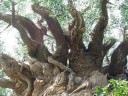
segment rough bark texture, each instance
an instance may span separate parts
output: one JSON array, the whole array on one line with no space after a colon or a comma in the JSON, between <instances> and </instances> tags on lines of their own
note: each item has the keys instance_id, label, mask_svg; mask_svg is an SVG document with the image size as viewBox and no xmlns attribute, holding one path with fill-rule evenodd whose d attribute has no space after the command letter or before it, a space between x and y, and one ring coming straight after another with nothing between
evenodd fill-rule
<instances>
[{"instance_id":1,"label":"rough bark texture","mask_svg":"<svg viewBox=\"0 0 128 96\"><path fill-rule=\"evenodd\" d=\"M114 76L119 74L123 73L125 67L127 63L127 58L128 52L127 48L128 50L128 40L126 40L122 42L114 51L111 58L111 61L109 69L109 73Z\"/></svg>"},{"instance_id":2,"label":"rough bark texture","mask_svg":"<svg viewBox=\"0 0 128 96\"><path fill-rule=\"evenodd\" d=\"M108 21L107 7L106 7L108 0L100 0L100 5L101 13L99 13L101 16L98 21L96 25L90 35L91 40L88 46L88 50L83 43L82 37L85 31L85 24L84 19L81 13L77 11L71 0L69 0L69 11L73 19L72 23L69 24L68 33L64 33L57 19L48 15L52 12L48 9L39 5L39 3L32 5L32 10L36 13L40 15L42 19L38 21L38 27L29 19L23 16L15 15L15 5L12 1L12 15L0 13L0 19L10 24L18 30L25 45L27 45L29 55L33 58L29 65L20 62L20 63L13 58L5 54L0 54L0 64L3 69L4 73L11 79L7 79L1 78L0 81L0 87L13 89L17 96L83 96L85 95L90 96L94 95L93 90L96 86L103 86L107 84L107 76L102 73L102 62L104 57L107 53L110 48L115 44L116 40L112 38L107 43L103 44L104 33L104 29L106 28ZM128 42L126 39L116 48L112 55L111 62L105 71L105 72L111 74L109 75L115 76L123 72L123 68L126 64L126 61ZM56 43L56 50L54 54L52 54L48 51L47 46L45 46L43 41L43 37L47 32L46 27L41 24L44 19L47 23L48 27L53 35L55 39ZM69 61L69 64L66 62ZM70 48L70 52L68 51Z\"/></svg>"}]
</instances>

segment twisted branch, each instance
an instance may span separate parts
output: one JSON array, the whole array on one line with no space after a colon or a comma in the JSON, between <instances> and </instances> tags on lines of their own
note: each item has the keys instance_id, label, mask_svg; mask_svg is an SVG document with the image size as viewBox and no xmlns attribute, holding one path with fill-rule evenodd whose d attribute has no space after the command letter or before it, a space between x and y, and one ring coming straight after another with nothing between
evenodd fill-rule
<instances>
[{"instance_id":1,"label":"twisted branch","mask_svg":"<svg viewBox=\"0 0 128 96\"><path fill-rule=\"evenodd\" d=\"M66 56L68 53L68 49L67 42L63 33L63 31L59 23L56 18L50 17L49 15L51 11L49 9L39 5L40 4L33 4L32 6L32 10L41 16L41 18L46 20L48 27L51 31L51 32L53 35L56 41L56 48L57 46L56 50L57 49L54 55L54 58L59 61L65 63L66 63Z\"/></svg>"},{"instance_id":2,"label":"twisted branch","mask_svg":"<svg viewBox=\"0 0 128 96\"><path fill-rule=\"evenodd\" d=\"M101 17L99 19L93 30L90 34L91 38L91 40L89 44L88 49L90 52L93 52L100 55L101 56L103 56L103 52L102 43L104 35L104 30L106 27L108 23L108 19L107 6L106 7L107 3L107 0L100 0L100 4L101 12L99 13Z\"/></svg>"},{"instance_id":3,"label":"twisted branch","mask_svg":"<svg viewBox=\"0 0 128 96\"><path fill-rule=\"evenodd\" d=\"M123 73L124 70L123 70L127 63L127 58L128 52L127 48L128 50L128 40L124 40L126 41L121 42L121 44L119 44L119 45L114 51L112 55L110 65L108 69L108 73L110 73L110 75L115 76L115 75Z\"/></svg>"}]
</instances>

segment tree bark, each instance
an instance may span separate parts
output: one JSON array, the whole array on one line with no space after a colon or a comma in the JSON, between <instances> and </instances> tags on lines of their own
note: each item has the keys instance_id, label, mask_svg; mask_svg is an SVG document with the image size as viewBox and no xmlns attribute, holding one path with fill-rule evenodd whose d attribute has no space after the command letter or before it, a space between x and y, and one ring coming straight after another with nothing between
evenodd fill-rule
<instances>
[{"instance_id":1,"label":"tree bark","mask_svg":"<svg viewBox=\"0 0 128 96\"><path fill-rule=\"evenodd\" d=\"M12 15L0 13L0 19L10 24L18 30L25 45L26 45L32 60L28 65L22 62L20 63L13 58L5 54L0 54L0 63L2 68L5 73L10 79L6 79L0 78L0 87L5 87L13 89L18 96L81 96L85 95L85 93L89 96L93 96L92 89L97 86L101 86L101 87L105 86L108 82L107 81L107 76L100 72L103 64L103 59L111 47L115 44L116 40L112 38L103 45L104 31L105 27L106 28L108 21L107 4L108 0L100 0L101 13L99 13L101 16L98 21L92 32L90 33L91 39L88 46L87 50L83 43L82 37L85 31L85 24L84 19L81 13L77 10L73 4L72 0L68 0L69 5L70 9L70 13L73 19L72 24L69 24L68 32L66 36L65 35L57 19L57 18L49 16L51 12L49 9L39 5L38 3L32 5L32 10L41 16L41 20L38 21L38 27L29 19L23 16L15 15L15 5L12 1ZM111 61L106 72L113 76L117 75L123 72L123 68L126 64L126 57L128 53L127 49L128 45L128 40L125 40L116 48L112 55ZM41 24L44 19L48 26L48 28L51 32L56 42L56 50L54 54L51 54L48 50L43 41L43 37L47 32L46 27ZM72 50L69 52L68 50Z\"/></svg>"},{"instance_id":2,"label":"tree bark","mask_svg":"<svg viewBox=\"0 0 128 96\"><path fill-rule=\"evenodd\" d=\"M56 43L56 51L53 57L57 60L65 64L66 64L67 59L66 56L68 53L68 47L67 42L63 33L63 31L59 23L56 18L50 17L49 14L50 14L48 9L39 5L40 4L33 4L32 7L33 11L40 15L42 18L43 19L45 19L47 23L48 27L53 35L55 39Z\"/></svg>"},{"instance_id":3,"label":"tree bark","mask_svg":"<svg viewBox=\"0 0 128 96\"><path fill-rule=\"evenodd\" d=\"M128 50L128 40L124 40L126 41L121 42L121 44L119 44L119 45L114 51L111 58L111 62L108 68L108 73L113 76L115 76L119 74L123 73L124 70L123 70L127 63L127 58L128 52L127 48Z\"/></svg>"},{"instance_id":4,"label":"tree bark","mask_svg":"<svg viewBox=\"0 0 128 96\"><path fill-rule=\"evenodd\" d=\"M101 17L99 19L93 30L90 34L90 38L91 38L88 48L88 51L91 52L95 53L100 56L103 57L104 56L103 49L103 44L102 46L104 34L104 30L106 27L108 23L108 18L107 5L106 7L107 3L107 0L100 0L100 6L101 12L99 13ZM98 66L101 67L102 65L103 64L99 63ZM102 58L101 61L102 63Z\"/></svg>"}]
</instances>

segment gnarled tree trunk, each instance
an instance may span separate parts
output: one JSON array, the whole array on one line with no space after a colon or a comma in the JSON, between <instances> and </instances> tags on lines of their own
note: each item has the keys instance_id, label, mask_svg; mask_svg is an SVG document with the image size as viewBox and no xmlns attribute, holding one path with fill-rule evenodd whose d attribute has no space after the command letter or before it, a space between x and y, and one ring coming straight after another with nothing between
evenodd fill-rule
<instances>
[{"instance_id":1,"label":"gnarled tree trunk","mask_svg":"<svg viewBox=\"0 0 128 96\"><path fill-rule=\"evenodd\" d=\"M104 29L106 28L108 21L107 6L108 0L100 0L100 9L101 9L100 13L102 16L100 17L90 35L91 40L88 46L88 50L83 44L82 37L85 31L85 24L84 19L81 13L77 11L71 0L68 1L70 9L69 11L73 19L72 23L69 27L68 33L65 35L57 19L52 17L49 15L51 11L46 8L41 6L37 3L32 5L32 10L36 13L40 15L42 19L38 22L39 26L38 27L29 19L23 16L15 15L15 5L12 1L12 15L0 13L0 19L10 24L18 30L25 45L26 44L28 49L29 55L33 58L29 65L19 63L13 58L7 55L3 54L0 55L0 63L3 70L10 79L6 79L2 78L0 80L0 87L9 88L13 89L17 96L84 96L85 92L88 96L92 96L93 92L93 88L97 86L103 86L107 84L107 76L101 72L108 73L113 76L123 73L123 68L126 64L126 57L128 53L127 50L128 45L126 40L121 43L113 53L110 64L104 72L102 65L104 56L105 56L110 48L115 44L116 40L113 38L104 44L103 45ZM49 28L55 39L56 43L56 49L55 54L51 54L48 50L43 41L43 37L47 32L46 27L41 24L42 20L45 20ZM69 64L67 64L67 60L69 60ZM67 50L71 50L70 52Z\"/></svg>"}]
</instances>

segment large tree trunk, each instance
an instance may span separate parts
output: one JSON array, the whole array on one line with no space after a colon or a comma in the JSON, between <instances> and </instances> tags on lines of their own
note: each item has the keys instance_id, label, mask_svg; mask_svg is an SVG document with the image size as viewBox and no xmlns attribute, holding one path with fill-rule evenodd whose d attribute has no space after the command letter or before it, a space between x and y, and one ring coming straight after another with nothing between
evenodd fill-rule
<instances>
[{"instance_id":1,"label":"large tree trunk","mask_svg":"<svg viewBox=\"0 0 128 96\"><path fill-rule=\"evenodd\" d=\"M110 48L115 44L116 40L113 38L104 44L103 45L104 29L106 28L108 21L107 7L106 7L108 0L100 0L100 7L102 16L99 19L96 25L90 35L91 40L88 46L87 50L82 40L82 37L85 31L85 23L82 14L78 11L76 9L72 2L69 0L70 13L73 18L72 24L69 27L68 33L64 33L57 19L52 17L48 14L52 11L50 11L46 8L41 6L37 3L32 5L32 10L36 13L40 15L42 19L38 22L39 26L38 27L29 19L23 16L15 15L15 11L14 2L12 2L12 15L5 14L1 13L0 15L0 19L10 24L18 30L20 34L23 41L27 46L29 54L33 59L31 61L29 65L17 61L13 58L7 55L3 54L0 55L0 63L2 68L5 73L11 79L7 79L1 78L0 81L0 87L13 89L17 96L84 96L86 92L87 96L92 96L93 92L93 88L97 86L103 86L107 84L107 76L101 72L108 73L113 76L123 73L123 68L126 64L126 57L128 53L126 49L127 49L128 45L128 41L127 40L120 44L115 50L112 55L110 66L104 71L102 66L104 57L107 53ZM56 44L56 49L55 54L51 54L48 50L43 41L43 37L47 32L46 27L41 24L42 20L46 20L48 27L55 38ZM67 50L71 50L70 52Z\"/></svg>"}]
</instances>

